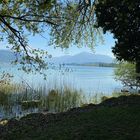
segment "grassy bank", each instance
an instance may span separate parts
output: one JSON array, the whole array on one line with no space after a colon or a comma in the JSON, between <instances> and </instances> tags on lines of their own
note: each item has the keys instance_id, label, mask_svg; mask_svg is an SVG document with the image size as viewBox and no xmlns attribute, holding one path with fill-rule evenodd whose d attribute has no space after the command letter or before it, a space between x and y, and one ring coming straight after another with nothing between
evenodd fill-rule
<instances>
[{"instance_id":1,"label":"grassy bank","mask_svg":"<svg viewBox=\"0 0 140 140\"><path fill-rule=\"evenodd\" d=\"M10 120L5 126L1 126L0 129L1 133L0 134L0 139L3 140L60 140L140 140L140 133L139 135L140 129L140 96L132 95L134 96L122 96L118 98L111 98L104 101L98 105L90 105L80 108L76 108L64 113L54 114L31 114L27 116L20 119L19 121L15 120Z\"/></svg>"}]
</instances>

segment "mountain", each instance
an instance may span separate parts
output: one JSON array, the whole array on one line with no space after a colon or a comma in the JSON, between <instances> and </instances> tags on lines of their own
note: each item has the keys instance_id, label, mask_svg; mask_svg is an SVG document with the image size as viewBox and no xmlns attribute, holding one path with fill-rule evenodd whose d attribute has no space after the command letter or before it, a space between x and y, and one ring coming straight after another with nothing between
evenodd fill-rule
<instances>
[{"instance_id":1,"label":"mountain","mask_svg":"<svg viewBox=\"0 0 140 140\"><path fill-rule=\"evenodd\" d=\"M12 51L6 50L0 50L0 63L11 63L11 61L14 61L16 57L14 53Z\"/></svg>"},{"instance_id":2,"label":"mountain","mask_svg":"<svg viewBox=\"0 0 140 140\"><path fill-rule=\"evenodd\" d=\"M115 60L109 56L106 55L94 54L86 52L83 52L72 56L71 55L67 55L59 57L54 57L48 60L47 61L59 64L65 63L63 64L72 64L72 63L76 64L80 64L95 63L111 63ZM10 62L15 60L16 56L15 55L12 51L6 50L0 50L0 63L10 63Z\"/></svg>"},{"instance_id":3,"label":"mountain","mask_svg":"<svg viewBox=\"0 0 140 140\"><path fill-rule=\"evenodd\" d=\"M68 55L63 56L59 57L55 57L51 59L51 62L56 63L58 63L63 64L61 63L67 64L71 64L73 63L78 64L93 63L113 63L114 59L112 57L105 55L98 54L94 54L86 52L83 52L72 56Z\"/></svg>"}]
</instances>

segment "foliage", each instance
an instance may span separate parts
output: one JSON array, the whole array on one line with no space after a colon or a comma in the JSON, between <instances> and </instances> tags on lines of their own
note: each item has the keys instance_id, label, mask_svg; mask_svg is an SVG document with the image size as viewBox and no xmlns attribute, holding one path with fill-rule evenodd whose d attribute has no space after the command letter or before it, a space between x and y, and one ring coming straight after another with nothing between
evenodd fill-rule
<instances>
[{"instance_id":1,"label":"foliage","mask_svg":"<svg viewBox=\"0 0 140 140\"><path fill-rule=\"evenodd\" d=\"M11 74L4 71L0 74L0 86L1 86L5 84L6 86L6 84L10 84L13 77L13 75L11 75Z\"/></svg>"},{"instance_id":2,"label":"foliage","mask_svg":"<svg viewBox=\"0 0 140 140\"><path fill-rule=\"evenodd\" d=\"M21 54L23 58L22 60L17 57L16 64L19 60L23 66L22 68L27 72L31 72L33 68L41 73L42 73L41 69L46 68L46 64L43 58L48 55L43 50L31 48L28 44L28 35L42 34L47 28L47 32L51 35L51 39L50 44L56 47L67 48L73 44L81 46L86 45L91 48L98 42L98 38L101 34L101 29L95 27L102 27L104 32L109 31L114 34L114 38L117 39L115 47L113 49L114 54L116 55L117 59L121 60L136 61L136 69L137 73L140 73L140 57L139 40L140 36L139 29L140 18L139 7L140 1L138 0L133 1L123 0L118 2L118 0L80 0L76 1L72 0L71 1L41 0L31 0L33 1L19 0L16 1L12 0L1 0L0 3L1 10L0 11L0 23L1 41L8 40L8 43L11 44L11 48L16 54L19 53Z\"/></svg>"},{"instance_id":3,"label":"foliage","mask_svg":"<svg viewBox=\"0 0 140 140\"><path fill-rule=\"evenodd\" d=\"M48 26L53 23L48 14L52 7L53 7L52 4L55 3L55 0L40 1L36 0L29 1L23 0L15 0L17 1L11 0L1 0L0 3L0 30L1 36L0 41L7 41L8 43L8 47L15 52L16 57L17 57L14 63L18 62L22 65L22 69L28 72L32 71L33 69L38 72L42 73L41 70L42 69L46 68L46 63L43 58L47 57L48 56L46 51L40 49L36 49L32 48L28 45L28 41L27 37L28 35L32 35L39 34L44 31L44 27L46 27L46 23ZM22 59L19 58L23 57L22 58Z\"/></svg>"},{"instance_id":4,"label":"foliage","mask_svg":"<svg viewBox=\"0 0 140 140\"><path fill-rule=\"evenodd\" d=\"M98 0L98 3L97 1L96 5L97 27L102 27L104 32L109 31L114 34L114 38L117 39L115 45L114 49L113 47L113 52L119 61L120 60L124 60L132 62L136 62L136 69L137 73L140 73L140 40L139 42L140 36L140 10L139 4L140 6L140 1L138 0L132 0L134 1L128 0Z\"/></svg>"},{"instance_id":5,"label":"foliage","mask_svg":"<svg viewBox=\"0 0 140 140\"><path fill-rule=\"evenodd\" d=\"M93 26L96 24L95 10L95 6L94 1L90 0L80 0L76 1L74 0L70 0L72 1L67 1L57 4L56 10L55 11L53 10L51 14L55 16L60 17L57 21L56 20L57 25L54 25L52 29L51 27L51 44L55 44L56 47L67 48L71 46L72 44L80 47L82 46L86 46L91 48L92 50L98 41L102 41L102 30Z\"/></svg>"},{"instance_id":6,"label":"foliage","mask_svg":"<svg viewBox=\"0 0 140 140\"><path fill-rule=\"evenodd\" d=\"M59 0L61 1L51 0L34 0L30 1L24 0L0 0L0 25L1 41L8 41L8 46L14 51L17 58L14 63L20 62L19 63L24 66L21 68L27 72L34 70L40 72L42 75L42 69L46 68L47 64L44 60L45 57L49 57L46 51L39 49L34 49L28 45L28 36L30 35L41 34L47 30L47 33L51 35L51 39L50 44L54 45L55 47L59 46L63 48L68 48L72 44L77 44L86 45L89 47L93 48L93 44L98 40L97 37L101 35L101 30L93 27L96 21L94 13L95 8L94 1L90 0L68 1ZM21 60L18 56L22 56Z\"/></svg>"},{"instance_id":7,"label":"foliage","mask_svg":"<svg viewBox=\"0 0 140 140\"><path fill-rule=\"evenodd\" d=\"M115 70L115 76L116 80L120 80L124 86L132 88L136 88L140 87L140 84L138 80L137 79L137 74L135 68L136 70L135 65L136 64L125 62L120 62Z\"/></svg>"}]
</instances>

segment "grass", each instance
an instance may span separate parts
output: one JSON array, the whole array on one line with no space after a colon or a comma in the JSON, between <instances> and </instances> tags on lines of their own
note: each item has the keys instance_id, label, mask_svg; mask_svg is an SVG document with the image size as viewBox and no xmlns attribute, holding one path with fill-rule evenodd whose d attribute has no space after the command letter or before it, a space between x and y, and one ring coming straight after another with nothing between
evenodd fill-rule
<instances>
[{"instance_id":1,"label":"grass","mask_svg":"<svg viewBox=\"0 0 140 140\"><path fill-rule=\"evenodd\" d=\"M86 107L74 109L65 113L53 114L44 115L42 114L32 114L22 118L18 121L12 120L4 126L2 133L0 135L1 140L140 140L140 133L139 135L140 129L140 96L125 96L117 98L111 98L104 101L103 103L96 106L90 105ZM114 102L114 101L118 103L114 106L110 106L109 102Z\"/></svg>"},{"instance_id":2,"label":"grass","mask_svg":"<svg viewBox=\"0 0 140 140\"><path fill-rule=\"evenodd\" d=\"M105 96L101 93L95 94L94 92L94 96L92 95L84 96L83 92L81 90L77 90L72 87L69 87L65 85L63 87L59 87L55 86L55 89L47 89L47 85L39 86L35 88L33 88L29 86L25 86L25 84L24 83L20 84L14 84L9 83L11 84L4 84L0 86L0 112L2 112L3 116L2 118L8 118L16 117L18 118L23 116L29 113L38 112L44 112L42 111L49 112L63 112L76 107L85 106L88 104L92 103L97 104L106 99L110 97ZM121 95L123 93L113 93L113 97L114 95L116 97Z\"/></svg>"},{"instance_id":3,"label":"grass","mask_svg":"<svg viewBox=\"0 0 140 140\"><path fill-rule=\"evenodd\" d=\"M16 84L11 82L8 84L4 84L0 85L0 111L3 115L2 118L8 118L16 117L18 118L25 115L29 113L46 111L49 112L63 112L68 110L68 109L87 105L85 104L93 103L97 104L98 103L103 99L100 98L104 95L102 94L97 94L85 96L83 92L79 89L80 90L75 89L73 85L67 85L65 79L63 79L63 83L60 87L56 81L58 80L53 80L56 82L54 88L49 90L48 85L38 85L37 87L33 87L26 83Z\"/></svg>"},{"instance_id":4,"label":"grass","mask_svg":"<svg viewBox=\"0 0 140 140\"><path fill-rule=\"evenodd\" d=\"M63 112L76 107L85 106L91 103L97 104L111 97L105 96L101 93L97 93L93 95L91 95L85 96L83 92L80 90L76 90L75 88L64 85L63 86L58 88L57 83L54 89L49 89L48 90L47 85L39 86L35 88L33 88L29 86L25 86L25 84L24 83L20 84L14 84L9 83L11 84L4 84L0 86L0 112L1 112L3 116L2 118L8 118L16 117L18 118L30 113L37 112ZM124 94L120 93L113 93L112 95L113 97L117 97L121 95L130 95L125 93Z\"/></svg>"},{"instance_id":5,"label":"grass","mask_svg":"<svg viewBox=\"0 0 140 140\"><path fill-rule=\"evenodd\" d=\"M53 112L62 112L68 110L68 109L81 106L81 104L84 104L84 99L82 95L82 92L77 90L73 88L69 88L66 86L65 86L62 88L51 89L47 89L46 85L42 86L40 86L34 89L31 87L27 87L22 84L17 85L15 84L7 84L9 85L4 85L0 86L0 111L4 114L4 118L18 117L21 116L28 114L26 113L37 112L42 112L43 110ZM16 111L15 109L16 107Z\"/></svg>"}]
</instances>

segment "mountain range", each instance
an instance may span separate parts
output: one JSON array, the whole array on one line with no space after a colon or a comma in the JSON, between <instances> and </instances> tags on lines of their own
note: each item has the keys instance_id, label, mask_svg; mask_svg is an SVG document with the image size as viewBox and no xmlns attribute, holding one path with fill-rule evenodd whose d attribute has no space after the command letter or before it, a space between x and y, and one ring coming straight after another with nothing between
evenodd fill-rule
<instances>
[{"instance_id":1,"label":"mountain range","mask_svg":"<svg viewBox=\"0 0 140 140\"><path fill-rule=\"evenodd\" d=\"M71 63L78 64L93 63L113 63L114 61L115 60L111 57L106 55L96 54L94 54L86 52L83 52L72 56L71 55L67 55L59 57L55 57L51 59L51 62L62 64L62 63L67 64L73 64Z\"/></svg>"},{"instance_id":2,"label":"mountain range","mask_svg":"<svg viewBox=\"0 0 140 140\"><path fill-rule=\"evenodd\" d=\"M16 56L15 55L12 51L6 50L0 50L0 63L10 63L10 62L15 60Z\"/></svg>"},{"instance_id":3,"label":"mountain range","mask_svg":"<svg viewBox=\"0 0 140 140\"><path fill-rule=\"evenodd\" d=\"M93 63L113 63L114 61L115 60L111 57L106 55L96 54L94 54L86 52L84 52L74 55L70 56L72 55L68 55L57 57L53 57L50 59L46 61L48 61L53 63L62 64L62 63L67 64L73 64L71 63L78 64ZM14 60L15 60L16 56L15 55L12 51L6 50L0 50L0 63L9 63Z\"/></svg>"}]
</instances>

